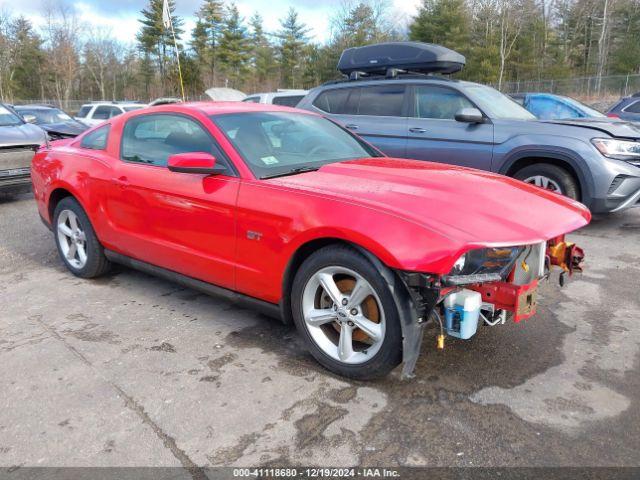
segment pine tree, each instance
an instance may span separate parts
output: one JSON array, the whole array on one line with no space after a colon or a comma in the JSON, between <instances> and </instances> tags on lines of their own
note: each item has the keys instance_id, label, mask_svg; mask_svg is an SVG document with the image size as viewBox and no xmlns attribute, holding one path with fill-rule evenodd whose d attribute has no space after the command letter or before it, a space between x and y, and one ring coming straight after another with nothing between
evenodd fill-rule
<instances>
[{"instance_id":1,"label":"pine tree","mask_svg":"<svg viewBox=\"0 0 640 480\"><path fill-rule=\"evenodd\" d=\"M218 47L224 22L225 11L224 6L224 2L220 0L205 0L196 14L197 22L192 34L192 48L196 51L199 62L203 70L207 72L207 84L216 85L216 64L218 53Z\"/></svg>"},{"instance_id":2,"label":"pine tree","mask_svg":"<svg viewBox=\"0 0 640 480\"><path fill-rule=\"evenodd\" d=\"M248 64L250 57L250 52L249 41L246 27L243 24L243 20L240 16L239 11L235 4L231 4L228 8L225 16L220 38L217 55L221 68L226 74L226 85L238 88L242 82L247 71Z\"/></svg>"},{"instance_id":3,"label":"pine tree","mask_svg":"<svg viewBox=\"0 0 640 480\"><path fill-rule=\"evenodd\" d=\"M465 0L424 0L415 19L409 28L409 36L411 40L440 44L457 51L467 51L469 44L469 32L470 20Z\"/></svg>"},{"instance_id":4,"label":"pine tree","mask_svg":"<svg viewBox=\"0 0 640 480\"><path fill-rule=\"evenodd\" d=\"M250 33L251 51L251 65L253 70L254 90L259 86L265 85L275 72L276 66L274 58L274 52L268 40L263 27L263 19L257 12L250 18L251 35Z\"/></svg>"},{"instance_id":5,"label":"pine tree","mask_svg":"<svg viewBox=\"0 0 640 480\"><path fill-rule=\"evenodd\" d=\"M281 72L281 84L287 88L296 88L300 86L301 67L303 63L303 56L304 46L309 42L308 34L311 30L304 24L299 21L297 11L291 6L286 17L280 21L281 25L281 30L275 34L279 41L278 49Z\"/></svg>"},{"instance_id":6,"label":"pine tree","mask_svg":"<svg viewBox=\"0 0 640 480\"><path fill-rule=\"evenodd\" d=\"M163 0L149 0L148 6L141 11L142 19L139 20L142 25L141 29L137 36L138 41L142 51L149 55L157 57L157 63L161 80L161 84L164 85L163 81L166 75L167 64L170 60L168 52L174 47L173 37L171 29L167 29L163 23ZM178 41L183 31L181 27L183 23L182 19L174 15L175 7L175 0L168 0L174 32Z\"/></svg>"},{"instance_id":7,"label":"pine tree","mask_svg":"<svg viewBox=\"0 0 640 480\"><path fill-rule=\"evenodd\" d=\"M41 67L45 59L45 55L42 49L42 40L39 35L35 32L30 21L23 17L18 17L10 26L11 35L15 44L15 58L19 60L14 64L14 68L11 75L11 85L14 99L21 99L38 98L41 93L41 80L42 76Z\"/></svg>"}]
</instances>

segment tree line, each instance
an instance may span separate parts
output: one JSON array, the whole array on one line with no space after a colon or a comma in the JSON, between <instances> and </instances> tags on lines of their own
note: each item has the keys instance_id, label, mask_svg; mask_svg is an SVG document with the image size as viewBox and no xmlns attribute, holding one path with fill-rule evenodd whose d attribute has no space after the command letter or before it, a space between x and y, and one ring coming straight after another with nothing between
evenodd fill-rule
<instances>
[{"instance_id":1,"label":"tree line","mask_svg":"<svg viewBox=\"0 0 640 480\"><path fill-rule=\"evenodd\" d=\"M243 19L235 3L221 0L203 0L195 15L195 27L189 32L185 31L184 20L175 14L175 0L169 0L174 32L179 45L177 56L171 30L164 27L162 19L162 0L150 0L140 14L140 27L135 43L127 44L115 40L110 31L85 25L72 9L62 6L46 6L44 24L37 28L25 17L0 12L0 99L7 102L26 99L52 99L66 106L71 99L151 99L162 96L180 94L176 59L179 54L187 97L200 99L205 89L215 86L236 88L248 93L286 88L309 88L340 76L335 67L344 48L378 42L408 39L442 44L467 56L467 66L457 77L501 86L506 81L640 73L640 0L423 0L415 17L404 20L388 0L345 0L329 20L330 35L327 41L320 43L311 39L309 26L304 24L293 7L283 14L276 31L266 31L260 12Z\"/></svg>"}]
</instances>

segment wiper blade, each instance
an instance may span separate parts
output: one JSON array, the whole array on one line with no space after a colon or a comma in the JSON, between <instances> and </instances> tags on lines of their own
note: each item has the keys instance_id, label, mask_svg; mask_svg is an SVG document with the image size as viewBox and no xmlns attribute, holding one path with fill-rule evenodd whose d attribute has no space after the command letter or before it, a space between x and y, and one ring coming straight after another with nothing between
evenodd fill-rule
<instances>
[{"instance_id":1,"label":"wiper blade","mask_svg":"<svg viewBox=\"0 0 640 480\"><path fill-rule=\"evenodd\" d=\"M312 167L308 166L306 167L300 167L284 172L267 175L261 176L260 179L267 179L280 177L292 175L300 173L304 173L308 172L317 171L320 167Z\"/></svg>"}]
</instances>

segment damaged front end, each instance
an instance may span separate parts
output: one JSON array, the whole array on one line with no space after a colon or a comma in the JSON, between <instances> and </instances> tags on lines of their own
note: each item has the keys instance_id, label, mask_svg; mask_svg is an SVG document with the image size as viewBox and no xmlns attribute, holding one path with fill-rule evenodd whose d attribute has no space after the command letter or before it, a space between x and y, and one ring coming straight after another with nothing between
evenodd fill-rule
<instances>
[{"instance_id":1,"label":"damaged front end","mask_svg":"<svg viewBox=\"0 0 640 480\"><path fill-rule=\"evenodd\" d=\"M482 324L493 326L505 323L508 316L516 323L534 316L537 308L537 293L539 282L550 278L551 270L555 267L561 270L559 278L560 286L564 285L566 277L582 271L584 251L561 236L538 244L513 247L504 247L470 250L458 259L449 273L441 276L414 272L397 272L409 295L413 313L409 319L405 314L402 324L404 340L403 347L403 378L412 377L420 351L424 326L431 321L437 322L440 332L437 338L437 348L444 348L444 334L465 340L475 335L477 327Z\"/></svg>"}]
</instances>

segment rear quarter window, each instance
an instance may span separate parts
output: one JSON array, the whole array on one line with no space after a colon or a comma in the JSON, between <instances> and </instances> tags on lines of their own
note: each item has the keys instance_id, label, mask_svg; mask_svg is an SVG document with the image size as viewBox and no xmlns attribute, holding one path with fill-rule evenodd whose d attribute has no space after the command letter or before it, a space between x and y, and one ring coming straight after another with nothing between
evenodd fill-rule
<instances>
[{"instance_id":1,"label":"rear quarter window","mask_svg":"<svg viewBox=\"0 0 640 480\"><path fill-rule=\"evenodd\" d=\"M89 149L94 150L105 150L107 145L108 136L110 125L105 125L89 133L82 138L80 145L81 148Z\"/></svg>"},{"instance_id":2,"label":"rear quarter window","mask_svg":"<svg viewBox=\"0 0 640 480\"><path fill-rule=\"evenodd\" d=\"M317 96L313 102L313 105L324 112L332 114L339 114L344 112L349 95L352 89L335 89L331 90L328 90L321 93Z\"/></svg>"}]
</instances>

